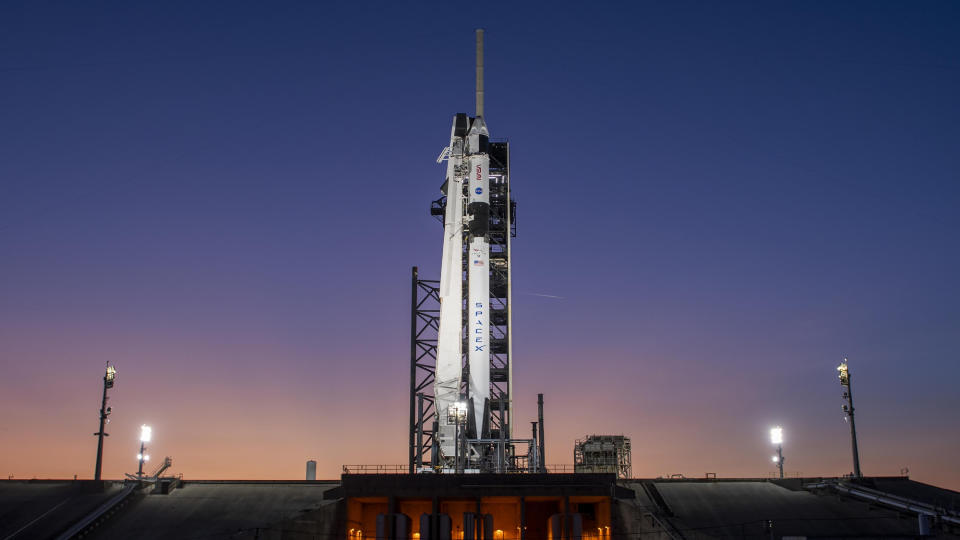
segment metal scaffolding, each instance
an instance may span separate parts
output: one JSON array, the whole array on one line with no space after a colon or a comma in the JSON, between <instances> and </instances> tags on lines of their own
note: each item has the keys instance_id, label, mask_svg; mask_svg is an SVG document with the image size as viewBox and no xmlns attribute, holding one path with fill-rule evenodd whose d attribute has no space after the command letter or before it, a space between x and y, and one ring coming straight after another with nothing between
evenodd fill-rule
<instances>
[{"instance_id":1,"label":"metal scaffolding","mask_svg":"<svg viewBox=\"0 0 960 540\"><path fill-rule=\"evenodd\" d=\"M489 173L490 209L489 213L490 265L490 430L490 439L505 439L512 439L512 383L511 302L512 298L510 252L511 239L516 237L516 204L511 195L509 171L509 144L506 140L489 143L490 164ZM431 203L431 214L442 220L448 199L445 195ZM512 446L508 446L505 458L509 461L514 454ZM462 279L464 290L469 287L466 270ZM469 256L464 249L463 266L467 269ZM489 463L493 461L474 454L474 458ZM464 303L463 324L467 324L467 311ZM468 349L464 332L464 352ZM464 231L464 242L465 246L468 232ZM466 366L466 352L462 364ZM479 440L479 434L472 434ZM462 393L467 394L465 386ZM464 382L468 379L464 374Z\"/></svg>"},{"instance_id":2,"label":"metal scaffolding","mask_svg":"<svg viewBox=\"0 0 960 540\"><path fill-rule=\"evenodd\" d=\"M632 471L631 443L629 438L621 435L591 435L576 441L574 449L574 473L615 473L620 478L631 478Z\"/></svg>"},{"instance_id":3,"label":"metal scaffolding","mask_svg":"<svg viewBox=\"0 0 960 540\"><path fill-rule=\"evenodd\" d=\"M491 322L490 390L491 428L491 438L499 438L502 429L504 438L511 438L512 406L511 321L511 284L510 239L516 237L515 211L516 204L511 197L509 174L509 142L490 142L490 224L489 228L491 277L490 282Z\"/></svg>"},{"instance_id":4,"label":"metal scaffolding","mask_svg":"<svg viewBox=\"0 0 960 540\"><path fill-rule=\"evenodd\" d=\"M439 311L438 280L420 280L417 267L412 267L410 364L409 443L409 472L413 473L422 469L425 463L429 466L437 460L434 451L434 424L437 417L434 402L433 386L435 371Z\"/></svg>"}]
</instances>

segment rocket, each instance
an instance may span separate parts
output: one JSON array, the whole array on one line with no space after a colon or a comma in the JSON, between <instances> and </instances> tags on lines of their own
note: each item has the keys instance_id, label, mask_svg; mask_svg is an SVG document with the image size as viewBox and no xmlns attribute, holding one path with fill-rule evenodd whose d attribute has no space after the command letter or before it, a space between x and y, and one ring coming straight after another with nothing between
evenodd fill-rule
<instances>
[{"instance_id":1,"label":"rocket","mask_svg":"<svg viewBox=\"0 0 960 540\"><path fill-rule=\"evenodd\" d=\"M449 146L442 152L438 162L447 161L446 176L443 188L447 200L444 216L444 235L439 294L441 303L440 310L434 390L439 429L436 435L441 453L451 459L456 453L457 419L450 411L466 408L468 412L466 423L467 432L475 438L489 438L490 420L490 324L489 157L488 152L489 136L483 116L483 33L477 30L477 114L472 119L461 113L454 116ZM464 352L467 360L466 396L462 394ZM463 286L464 270L467 282L466 292Z\"/></svg>"},{"instance_id":2,"label":"rocket","mask_svg":"<svg viewBox=\"0 0 960 540\"><path fill-rule=\"evenodd\" d=\"M438 160L447 159L447 174L443 189L447 197L444 219L443 251L439 291L440 309L434 389L435 399L435 408L438 418L438 431L436 435L441 453L446 456L454 456L457 430L455 423L451 423L448 412L460 403L460 391L462 372L462 301L463 203L463 185L464 137L466 130L466 115L456 115L451 130L451 141Z\"/></svg>"},{"instance_id":3,"label":"rocket","mask_svg":"<svg viewBox=\"0 0 960 540\"><path fill-rule=\"evenodd\" d=\"M470 407L474 415L472 430L478 438L489 437L490 355L490 271L488 230L489 226L489 157L487 153L488 135L482 116L478 116L474 120L467 137L470 167L469 174L467 215L469 244L467 277L468 289L466 340L468 351Z\"/></svg>"}]
</instances>

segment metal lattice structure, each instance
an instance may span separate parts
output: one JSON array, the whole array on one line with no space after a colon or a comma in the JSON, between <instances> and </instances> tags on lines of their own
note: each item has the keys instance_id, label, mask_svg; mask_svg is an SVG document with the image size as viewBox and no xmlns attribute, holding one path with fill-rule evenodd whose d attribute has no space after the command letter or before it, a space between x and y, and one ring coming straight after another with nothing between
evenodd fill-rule
<instances>
[{"instance_id":1,"label":"metal lattice structure","mask_svg":"<svg viewBox=\"0 0 960 540\"><path fill-rule=\"evenodd\" d=\"M512 299L511 286L510 239L516 236L515 214L516 204L511 198L509 168L509 142L490 142L490 223L489 227L491 276L490 283L491 323L490 393L491 399L491 438L500 438L501 429L505 438L511 438L512 413L512 382L511 303Z\"/></svg>"},{"instance_id":2,"label":"metal lattice structure","mask_svg":"<svg viewBox=\"0 0 960 540\"><path fill-rule=\"evenodd\" d=\"M591 435L576 441L574 448L574 473L614 473L620 478L632 478L632 470L631 443L629 438L621 435Z\"/></svg>"},{"instance_id":3,"label":"metal lattice structure","mask_svg":"<svg viewBox=\"0 0 960 540\"><path fill-rule=\"evenodd\" d=\"M510 252L511 239L516 237L516 202L512 199L509 171L509 141L491 141L489 145L490 164L489 171L490 211L489 215L490 261L490 399L491 439L506 439L512 439L512 383L511 302L512 298ZM441 218L445 214L447 199L445 195L431 203L431 215ZM465 300L463 312L463 326L468 326L468 314ZM468 287L468 274L464 271L463 286L465 291ZM468 257L465 249L462 264L467 267ZM464 351L468 350L467 335L464 331ZM506 459L513 457L513 449L508 447ZM461 364L467 366L466 351ZM466 246L468 234L465 230L463 237ZM525 461L527 456L514 456ZM432 354L435 359L435 340ZM432 321L438 321L435 315ZM429 283L438 284L437 280Z\"/></svg>"},{"instance_id":4,"label":"metal lattice structure","mask_svg":"<svg viewBox=\"0 0 960 540\"><path fill-rule=\"evenodd\" d=\"M412 267L410 369L410 381L409 472L414 473L426 464L433 464L436 459L433 448L435 428L434 424L437 417L434 402L433 388L435 371L439 310L438 280L420 280L417 267Z\"/></svg>"}]
</instances>

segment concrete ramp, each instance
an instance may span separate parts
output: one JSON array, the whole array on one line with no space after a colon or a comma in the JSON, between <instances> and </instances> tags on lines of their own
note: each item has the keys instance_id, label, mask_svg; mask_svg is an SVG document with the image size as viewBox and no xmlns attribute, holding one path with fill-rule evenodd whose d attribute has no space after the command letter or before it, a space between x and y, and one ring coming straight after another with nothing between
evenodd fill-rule
<instances>
[{"instance_id":1,"label":"concrete ramp","mask_svg":"<svg viewBox=\"0 0 960 540\"><path fill-rule=\"evenodd\" d=\"M0 482L0 540L35 540L55 538L122 491L122 483L107 482L54 480L38 480L26 481L6 480Z\"/></svg>"},{"instance_id":2,"label":"concrete ramp","mask_svg":"<svg viewBox=\"0 0 960 540\"><path fill-rule=\"evenodd\" d=\"M905 515L848 498L820 495L803 491L797 491L766 481L707 481L701 482L661 481L656 483L657 489L674 514L667 519L687 538L713 537L718 538L778 538L785 536L830 537L857 536L861 537L914 538L919 531L916 516Z\"/></svg>"},{"instance_id":3,"label":"concrete ramp","mask_svg":"<svg viewBox=\"0 0 960 540\"><path fill-rule=\"evenodd\" d=\"M324 538L333 533L336 520L336 502L323 500L323 493L329 489L337 487L338 483L304 482L183 481L180 487L166 494L141 492L132 503L85 538L96 539L135 538L141 540L180 538L306 538Z\"/></svg>"},{"instance_id":4,"label":"concrete ramp","mask_svg":"<svg viewBox=\"0 0 960 540\"><path fill-rule=\"evenodd\" d=\"M73 540L84 536L101 524L107 520L129 502L134 493L140 486L135 483L127 483L121 490L84 517L72 525L64 532L57 537L57 540Z\"/></svg>"}]
</instances>

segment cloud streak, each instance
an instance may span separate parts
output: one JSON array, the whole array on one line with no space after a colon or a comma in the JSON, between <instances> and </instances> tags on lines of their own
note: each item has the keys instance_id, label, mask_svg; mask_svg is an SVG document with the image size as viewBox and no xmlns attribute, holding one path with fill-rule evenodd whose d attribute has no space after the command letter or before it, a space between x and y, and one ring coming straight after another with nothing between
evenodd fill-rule
<instances>
[{"instance_id":1,"label":"cloud streak","mask_svg":"<svg viewBox=\"0 0 960 540\"><path fill-rule=\"evenodd\" d=\"M565 297L560 296L541 293L519 293L523 295L534 296L535 296L547 298L560 299L565 299Z\"/></svg>"}]
</instances>

